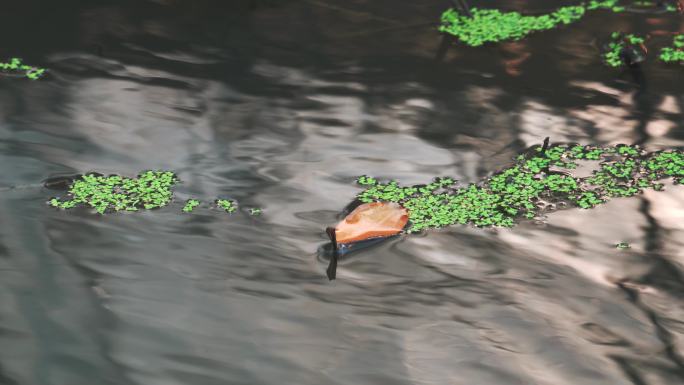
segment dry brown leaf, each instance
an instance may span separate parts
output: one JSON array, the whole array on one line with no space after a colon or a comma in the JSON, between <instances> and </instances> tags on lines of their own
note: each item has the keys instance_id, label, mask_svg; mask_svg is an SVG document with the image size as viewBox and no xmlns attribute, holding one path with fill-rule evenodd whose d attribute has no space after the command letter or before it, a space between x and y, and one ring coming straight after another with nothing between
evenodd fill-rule
<instances>
[{"instance_id":1,"label":"dry brown leaf","mask_svg":"<svg viewBox=\"0 0 684 385\"><path fill-rule=\"evenodd\" d=\"M408 214L407 210L397 203L389 202L373 202L360 205L349 214L336 226L335 231L337 243L341 244L359 241L377 237L386 237L400 233L408 221Z\"/></svg>"}]
</instances>

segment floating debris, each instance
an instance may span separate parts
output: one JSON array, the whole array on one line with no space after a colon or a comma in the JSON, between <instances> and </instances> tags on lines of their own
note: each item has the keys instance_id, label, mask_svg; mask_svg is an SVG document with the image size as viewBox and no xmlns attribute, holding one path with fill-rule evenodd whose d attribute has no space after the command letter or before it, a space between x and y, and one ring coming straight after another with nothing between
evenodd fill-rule
<instances>
[{"instance_id":1,"label":"floating debris","mask_svg":"<svg viewBox=\"0 0 684 385\"><path fill-rule=\"evenodd\" d=\"M366 240L373 238L381 238L395 235L400 233L404 228L408 221L408 214L406 209L397 203L391 202L371 202L359 206L348 215L335 227L335 236L337 244L344 244Z\"/></svg>"},{"instance_id":2,"label":"floating debris","mask_svg":"<svg viewBox=\"0 0 684 385\"><path fill-rule=\"evenodd\" d=\"M676 34L673 39L673 45L670 47L666 47L661 50L659 55L659 59L664 62L669 63L675 63L684 64L684 34Z\"/></svg>"},{"instance_id":3,"label":"floating debris","mask_svg":"<svg viewBox=\"0 0 684 385\"><path fill-rule=\"evenodd\" d=\"M93 207L100 214L110 211L137 211L141 209L153 209L165 206L172 200L172 193L171 188L178 180L175 174L169 171L145 171L136 178L129 178L116 175L106 176L92 173L84 175L74 180L69 189L68 195L70 199L53 198L48 202L51 206L64 209L70 209L80 205Z\"/></svg>"},{"instance_id":4,"label":"floating debris","mask_svg":"<svg viewBox=\"0 0 684 385\"><path fill-rule=\"evenodd\" d=\"M233 213L237 210L237 206L235 202L236 201L224 199L219 199L215 201L215 202L218 207L223 209L224 210L229 213Z\"/></svg>"},{"instance_id":5,"label":"floating debris","mask_svg":"<svg viewBox=\"0 0 684 385\"><path fill-rule=\"evenodd\" d=\"M395 181L374 184L358 194L357 199L364 203L377 202L394 202L407 209L410 223L407 232L412 233L427 229L459 224L469 224L481 227L497 226L502 227L513 227L518 219L531 219L543 214L545 203L565 203L568 207L592 208L613 198L634 196L647 188L662 190L664 185L656 181L672 176L675 184L684 184L684 152L677 150L663 151L647 154L638 147L622 145L607 147L572 145L553 145L544 150L542 146L535 146L526 153L517 157L513 165L495 174L481 183L457 188L452 178L437 178L431 184L405 187ZM585 161L599 161L599 167L586 177L573 176L572 171Z\"/></svg>"},{"instance_id":6,"label":"floating debris","mask_svg":"<svg viewBox=\"0 0 684 385\"><path fill-rule=\"evenodd\" d=\"M262 209L260 208L251 208L248 210L250 215L255 216L260 216L262 213Z\"/></svg>"},{"instance_id":7,"label":"floating debris","mask_svg":"<svg viewBox=\"0 0 684 385\"><path fill-rule=\"evenodd\" d=\"M621 32L613 32L611 35L611 42L608 43L607 50L602 56L605 63L609 66L615 68L619 68L627 65L632 66L643 61L647 52L645 45L645 38L632 34L625 34Z\"/></svg>"},{"instance_id":8,"label":"floating debris","mask_svg":"<svg viewBox=\"0 0 684 385\"><path fill-rule=\"evenodd\" d=\"M332 253L326 273L330 280L335 279L338 260L340 256L356 250L368 247L383 241L389 237L401 234L408 222L408 212L403 206L393 202L371 202L358 205L335 227L327 227L326 232L330 239L332 247ZM369 180L360 176L359 181L364 183Z\"/></svg>"},{"instance_id":9,"label":"floating debris","mask_svg":"<svg viewBox=\"0 0 684 385\"><path fill-rule=\"evenodd\" d=\"M615 245L615 247L618 249L628 249L632 247L626 242L620 242Z\"/></svg>"},{"instance_id":10,"label":"floating debris","mask_svg":"<svg viewBox=\"0 0 684 385\"><path fill-rule=\"evenodd\" d=\"M15 75L19 75L23 77L26 77L32 80L36 80L41 77L45 73L46 69L31 66L23 64L21 58L11 58L9 62L0 63L0 73L10 74Z\"/></svg>"},{"instance_id":11,"label":"floating debris","mask_svg":"<svg viewBox=\"0 0 684 385\"><path fill-rule=\"evenodd\" d=\"M200 205L200 201L196 199L188 199L186 202L185 206L183 207L182 211L188 213L193 211L196 207Z\"/></svg>"},{"instance_id":12,"label":"floating debris","mask_svg":"<svg viewBox=\"0 0 684 385\"><path fill-rule=\"evenodd\" d=\"M81 178L81 175L58 175L60 176L55 176L48 178L43 181L43 187L53 190L67 191L76 179Z\"/></svg>"}]
</instances>

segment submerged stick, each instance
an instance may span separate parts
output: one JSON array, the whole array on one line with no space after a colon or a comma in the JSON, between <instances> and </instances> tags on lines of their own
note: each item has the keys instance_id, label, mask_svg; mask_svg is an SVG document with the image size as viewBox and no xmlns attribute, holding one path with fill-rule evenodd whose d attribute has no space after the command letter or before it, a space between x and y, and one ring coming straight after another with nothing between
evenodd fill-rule
<instances>
[{"instance_id":1,"label":"submerged stick","mask_svg":"<svg viewBox=\"0 0 684 385\"><path fill-rule=\"evenodd\" d=\"M469 17L472 17L472 13L470 12L470 8L466 0L451 0L452 3L456 8L460 10Z\"/></svg>"},{"instance_id":2,"label":"submerged stick","mask_svg":"<svg viewBox=\"0 0 684 385\"><path fill-rule=\"evenodd\" d=\"M336 278L336 271L338 259L338 247L336 237L336 229L333 227L327 227L326 232L330 239L332 244L333 250L331 259L328 267L326 272L328 279L332 281Z\"/></svg>"},{"instance_id":3,"label":"submerged stick","mask_svg":"<svg viewBox=\"0 0 684 385\"><path fill-rule=\"evenodd\" d=\"M435 60L438 62L442 62L444 58L445 58L449 48L450 39L449 35L445 34L443 34L440 45L435 56Z\"/></svg>"}]
</instances>

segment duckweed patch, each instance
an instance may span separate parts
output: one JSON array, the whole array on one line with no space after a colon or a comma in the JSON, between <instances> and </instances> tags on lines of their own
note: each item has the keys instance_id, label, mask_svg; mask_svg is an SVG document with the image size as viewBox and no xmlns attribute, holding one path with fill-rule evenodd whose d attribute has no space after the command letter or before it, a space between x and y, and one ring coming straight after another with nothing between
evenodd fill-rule
<instances>
[{"instance_id":1,"label":"duckweed patch","mask_svg":"<svg viewBox=\"0 0 684 385\"><path fill-rule=\"evenodd\" d=\"M645 38L639 36L634 34L626 34L619 32L613 32L611 35L611 40L608 44L607 51L601 56L608 67L618 68L631 63L626 63L626 61L630 61L637 62L643 60L643 52L640 47L645 42Z\"/></svg>"},{"instance_id":2,"label":"duckweed patch","mask_svg":"<svg viewBox=\"0 0 684 385\"><path fill-rule=\"evenodd\" d=\"M495 9L485 9L471 8L472 18L453 9L449 9L442 14L441 20L442 24L439 28L440 32L448 33L456 37L462 42L470 46L479 46L489 42L499 42L509 40L519 40L531 33L538 31L550 30L559 25L565 25L576 22L582 18L588 9L594 9L615 8L616 1L610 0L606 1L592 1L588 6L570 6L562 7L551 13L538 16L524 16L517 12L505 12Z\"/></svg>"},{"instance_id":3,"label":"duckweed patch","mask_svg":"<svg viewBox=\"0 0 684 385\"><path fill-rule=\"evenodd\" d=\"M217 206L218 207L224 210L229 213L233 213L237 210L237 206L235 202L236 201L225 199L219 199L215 201Z\"/></svg>"},{"instance_id":4,"label":"duckweed patch","mask_svg":"<svg viewBox=\"0 0 684 385\"><path fill-rule=\"evenodd\" d=\"M186 202L185 206L183 207L182 211L188 213L193 211L196 207L200 205L200 201L196 199L188 199Z\"/></svg>"},{"instance_id":5,"label":"duckweed patch","mask_svg":"<svg viewBox=\"0 0 684 385\"><path fill-rule=\"evenodd\" d=\"M357 183L361 185L373 185L377 184L377 180L374 178L366 175L362 175L357 178Z\"/></svg>"},{"instance_id":6,"label":"duckweed patch","mask_svg":"<svg viewBox=\"0 0 684 385\"><path fill-rule=\"evenodd\" d=\"M536 16L530 15L526 16L516 12L505 12L495 9L484 9L472 8L470 12L472 17L450 8L442 14L439 31L453 35L460 41L469 46L480 46L486 43L496 43L509 40L519 40L534 32L550 30L562 25L567 25L579 21L588 11L601 10L609 10L613 12L624 12L627 7L620 5L619 0L606 0L600 1L592 0L575 6L564 6L550 13ZM668 6L667 11L677 11L676 7Z\"/></svg>"},{"instance_id":7,"label":"duckweed patch","mask_svg":"<svg viewBox=\"0 0 684 385\"><path fill-rule=\"evenodd\" d=\"M684 63L684 34L676 34L673 39L672 47L666 47L661 49L659 56L660 60L667 63Z\"/></svg>"},{"instance_id":8,"label":"duckweed patch","mask_svg":"<svg viewBox=\"0 0 684 385\"><path fill-rule=\"evenodd\" d=\"M11 58L9 62L0 63L0 72L15 74L22 74L26 77L32 80L36 80L41 77L45 73L46 69L31 66L23 64L22 60L18 58Z\"/></svg>"},{"instance_id":9,"label":"duckweed patch","mask_svg":"<svg viewBox=\"0 0 684 385\"><path fill-rule=\"evenodd\" d=\"M88 206L93 208L99 213L122 211L137 211L141 209L153 209L165 206L172 200L172 186L178 182L176 175L169 171L145 171L136 178L129 178L116 175L108 176L93 174L87 174L75 180L71 185L66 199L53 198L48 202L51 206L63 209L69 209L79 206Z\"/></svg>"},{"instance_id":10,"label":"duckweed patch","mask_svg":"<svg viewBox=\"0 0 684 385\"><path fill-rule=\"evenodd\" d=\"M431 184L414 186L401 186L395 181L380 183L375 181L356 197L364 203L375 201L396 202L405 207L409 212L410 225L407 231L412 232L458 224L469 224L481 227L512 227L521 219L530 219L540 216L545 210L546 205L564 202L568 207L592 208L613 198L634 196L647 188L662 190L663 185L657 181L671 176L676 184L684 184L684 153L678 150L664 151L648 154L636 146L623 146L603 147L572 145L555 145L545 149L541 146L535 147L525 154L517 157L514 164L488 178L481 183L458 187L452 178L437 178ZM570 171L586 160L600 161L599 168L587 177L574 177Z\"/></svg>"},{"instance_id":11,"label":"duckweed patch","mask_svg":"<svg viewBox=\"0 0 684 385\"><path fill-rule=\"evenodd\" d=\"M172 171L146 171L141 173L135 178L130 178L117 175L104 176L96 173L92 173L80 176L73 180L68 188L67 197L62 198L54 197L47 202L50 206L62 209L72 209L78 206L92 207L97 212L101 214L123 211L138 211L142 209L150 210L167 206L173 199L172 187L180 181ZM214 202L216 207L221 209L228 213L236 213L238 207L236 200L224 199L216 199ZM203 203L194 197L186 200L182 208L183 213L191 213ZM250 215L257 216L262 214L262 208L253 207L247 210Z\"/></svg>"}]
</instances>

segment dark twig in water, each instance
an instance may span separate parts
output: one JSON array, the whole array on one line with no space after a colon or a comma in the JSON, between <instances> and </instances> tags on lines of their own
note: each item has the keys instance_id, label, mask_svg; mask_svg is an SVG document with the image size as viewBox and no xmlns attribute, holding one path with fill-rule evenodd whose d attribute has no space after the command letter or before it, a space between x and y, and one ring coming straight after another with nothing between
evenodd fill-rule
<instances>
[{"instance_id":1,"label":"dark twig in water","mask_svg":"<svg viewBox=\"0 0 684 385\"><path fill-rule=\"evenodd\" d=\"M338 247L336 237L336 229L333 227L326 228L326 232L330 239L332 244L332 254L330 262L328 267L326 271L327 276L330 280L334 280L336 277L336 272L338 257Z\"/></svg>"},{"instance_id":2,"label":"dark twig in water","mask_svg":"<svg viewBox=\"0 0 684 385\"><path fill-rule=\"evenodd\" d=\"M447 34L443 34L440 45L435 56L435 60L438 62L442 62L446 56L447 53L449 48L451 38Z\"/></svg>"},{"instance_id":3,"label":"dark twig in water","mask_svg":"<svg viewBox=\"0 0 684 385\"><path fill-rule=\"evenodd\" d=\"M469 17L472 17L472 12L471 14L470 8L466 0L450 0L454 6L465 14Z\"/></svg>"},{"instance_id":4,"label":"dark twig in water","mask_svg":"<svg viewBox=\"0 0 684 385\"><path fill-rule=\"evenodd\" d=\"M43 186L48 189L55 190L61 190L65 191L69 189L69 188L75 180L81 177L81 175L67 175L63 176L57 176L49 178L43 181Z\"/></svg>"}]
</instances>

